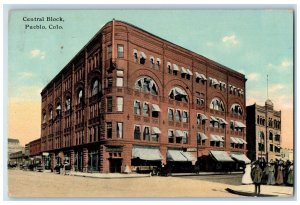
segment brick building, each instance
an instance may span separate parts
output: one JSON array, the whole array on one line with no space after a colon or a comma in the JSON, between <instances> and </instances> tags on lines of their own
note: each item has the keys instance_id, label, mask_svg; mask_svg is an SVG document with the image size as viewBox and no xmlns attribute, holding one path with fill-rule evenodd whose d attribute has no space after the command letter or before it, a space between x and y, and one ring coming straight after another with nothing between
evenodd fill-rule
<instances>
[{"instance_id":1,"label":"brick building","mask_svg":"<svg viewBox=\"0 0 300 205\"><path fill-rule=\"evenodd\" d=\"M52 167L66 159L70 164L73 170L87 172L120 172L146 165L172 164L178 168L195 164L196 160L211 156L217 162L232 162L232 157L238 160L244 157L246 152L245 107L245 76L235 71L197 54L158 37L135 26L121 21L114 20L107 23L48 84L41 92L42 100L41 153L48 152ZM201 161L208 163L206 159Z\"/></svg>"},{"instance_id":2,"label":"brick building","mask_svg":"<svg viewBox=\"0 0 300 205\"><path fill-rule=\"evenodd\" d=\"M274 110L274 105L269 99L265 102L265 106L262 106L255 104L246 107L247 113L247 118L246 122L247 128L247 141L248 157L252 160L256 160L263 159L266 161L268 161L282 158L280 153L282 137L281 136L281 111Z\"/></svg>"}]
</instances>

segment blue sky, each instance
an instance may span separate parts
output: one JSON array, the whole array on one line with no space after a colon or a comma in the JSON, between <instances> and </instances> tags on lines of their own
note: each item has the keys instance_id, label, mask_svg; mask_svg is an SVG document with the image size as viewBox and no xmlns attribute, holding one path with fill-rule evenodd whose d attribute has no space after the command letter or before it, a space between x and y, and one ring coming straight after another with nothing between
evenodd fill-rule
<instances>
[{"instance_id":1,"label":"blue sky","mask_svg":"<svg viewBox=\"0 0 300 205\"><path fill-rule=\"evenodd\" d=\"M293 85L293 13L287 10L157 10L96 10L92 11L46 11L14 12L9 22L9 97L16 97L21 96L25 88L33 91L29 97L40 98L37 92L52 79L104 24L114 18L129 22L154 34L245 74L247 79L247 92L248 102L256 101L263 103L266 98L266 75L269 74L269 98L276 100L280 96L282 101L291 97ZM26 22L22 21L23 16L31 17L56 16L64 17L65 22L58 24L63 26L63 30L24 30ZM28 22L32 25L39 24L48 25L48 22Z\"/></svg>"},{"instance_id":2,"label":"blue sky","mask_svg":"<svg viewBox=\"0 0 300 205\"><path fill-rule=\"evenodd\" d=\"M269 97L273 102L276 110L293 110L293 12L289 10L102 10L44 11L17 11L10 13L8 24L9 28L8 41L9 55L8 68L8 97L11 102L35 101L40 102L40 91L100 29L103 25L114 18L133 24L149 32L224 65L245 74L247 79L246 88L247 106L256 102L262 106L267 98L266 79L267 73L269 77ZM63 30L26 30L23 17L48 17L63 17L64 22L56 24L63 26ZM48 22L28 22L32 25L48 25ZM289 131L291 128L292 115L289 115ZM40 109L36 113L40 116Z\"/></svg>"}]
</instances>

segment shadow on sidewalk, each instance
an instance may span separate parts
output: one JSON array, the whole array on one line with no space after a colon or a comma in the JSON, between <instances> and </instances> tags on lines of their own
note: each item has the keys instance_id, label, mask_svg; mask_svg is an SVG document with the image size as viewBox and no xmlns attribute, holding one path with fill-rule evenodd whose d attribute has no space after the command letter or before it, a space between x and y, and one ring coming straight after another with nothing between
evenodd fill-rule
<instances>
[{"instance_id":1,"label":"shadow on sidewalk","mask_svg":"<svg viewBox=\"0 0 300 205\"><path fill-rule=\"evenodd\" d=\"M253 197L258 196L253 192L247 192L235 190L228 188L225 189L225 190L230 193L238 195L245 196ZM263 194L259 194L258 197L278 197L278 195Z\"/></svg>"}]
</instances>

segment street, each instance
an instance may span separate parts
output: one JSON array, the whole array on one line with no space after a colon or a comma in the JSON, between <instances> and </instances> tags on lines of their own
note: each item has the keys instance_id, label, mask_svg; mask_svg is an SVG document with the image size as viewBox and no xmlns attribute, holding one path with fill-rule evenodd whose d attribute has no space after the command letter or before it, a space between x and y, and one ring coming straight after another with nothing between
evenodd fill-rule
<instances>
[{"instance_id":1,"label":"street","mask_svg":"<svg viewBox=\"0 0 300 205\"><path fill-rule=\"evenodd\" d=\"M252 192L254 188L253 185L240 185L242 174L222 175L187 176L159 177L119 178L104 179L102 178L94 178L74 176L67 176L50 173L36 172L17 170L8 170L8 196L13 198L16 197L214 197L244 197L242 196L233 194L224 190L227 188ZM262 186L262 193L266 193L278 195L281 197L291 197L293 192L293 188L284 186Z\"/></svg>"}]
</instances>

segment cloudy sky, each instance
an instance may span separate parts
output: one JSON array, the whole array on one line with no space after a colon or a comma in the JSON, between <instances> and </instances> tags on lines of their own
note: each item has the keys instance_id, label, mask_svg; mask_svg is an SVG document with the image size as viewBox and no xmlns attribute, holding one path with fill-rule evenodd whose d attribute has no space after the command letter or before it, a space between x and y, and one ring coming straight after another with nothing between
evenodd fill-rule
<instances>
[{"instance_id":1,"label":"cloudy sky","mask_svg":"<svg viewBox=\"0 0 300 205\"><path fill-rule=\"evenodd\" d=\"M92 11L25 11L11 12L9 18L9 37L8 86L9 114L9 137L19 138L22 144L40 136L40 91L71 59L93 36L103 25L114 18L133 24L149 32L190 50L209 58L246 75L247 81L246 85L247 105L255 103L263 105L267 97L267 74L269 78L268 96L274 103L275 109L282 111L282 129L283 145L291 148L293 135L293 44L293 12L289 10L94 10ZM53 30L25 29L25 24L36 25L44 25L48 28L49 22L24 22L22 17L48 17L62 17L64 22L54 23L62 26L63 30Z\"/></svg>"}]
</instances>

